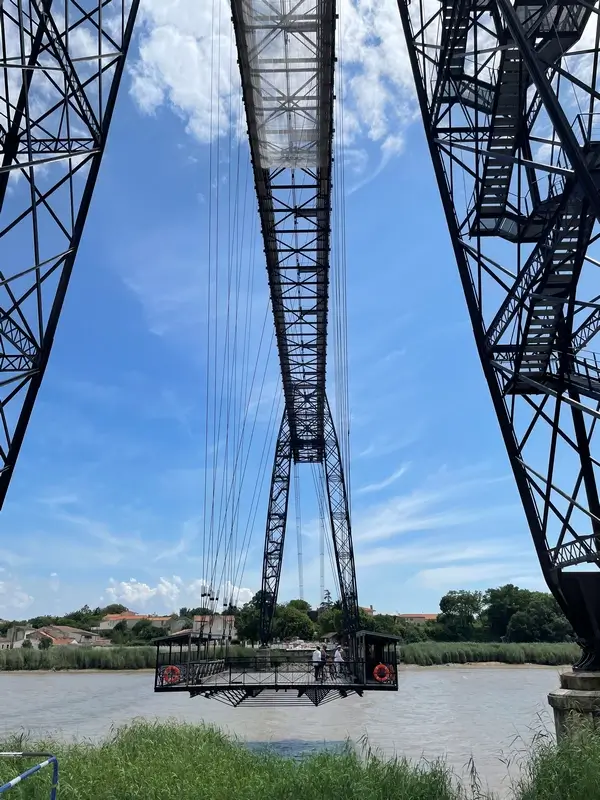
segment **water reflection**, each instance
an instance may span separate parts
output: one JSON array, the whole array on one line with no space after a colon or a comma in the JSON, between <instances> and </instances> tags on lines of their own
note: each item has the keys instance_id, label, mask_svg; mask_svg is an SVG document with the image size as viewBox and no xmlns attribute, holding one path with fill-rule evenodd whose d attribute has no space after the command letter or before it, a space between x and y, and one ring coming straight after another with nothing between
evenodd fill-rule
<instances>
[{"instance_id":1,"label":"water reflection","mask_svg":"<svg viewBox=\"0 0 600 800\"><path fill-rule=\"evenodd\" d=\"M308 756L326 753L340 754L346 752L351 745L348 741L326 741L320 742L307 740L293 739L286 739L284 740L266 742L262 741L248 741L244 742L245 746L251 751L263 754L270 753L280 756L299 760Z\"/></svg>"}]
</instances>

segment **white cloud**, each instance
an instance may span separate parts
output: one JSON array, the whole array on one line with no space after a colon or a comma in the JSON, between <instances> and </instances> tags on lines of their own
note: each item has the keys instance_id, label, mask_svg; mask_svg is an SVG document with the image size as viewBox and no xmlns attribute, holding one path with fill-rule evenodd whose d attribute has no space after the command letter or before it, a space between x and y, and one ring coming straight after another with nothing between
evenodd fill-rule
<instances>
[{"instance_id":1,"label":"white cloud","mask_svg":"<svg viewBox=\"0 0 600 800\"><path fill-rule=\"evenodd\" d=\"M19 583L13 579L9 579L5 581L0 581L0 611L3 615L7 612L21 612L30 607L34 600L34 598L25 592Z\"/></svg>"},{"instance_id":2,"label":"white cloud","mask_svg":"<svg viewBox=\"0 0 600 800\"><path fill-rule=\"evenodd\" d=\"M196 579L186 582L179 576L173 576L169 579L161 577L156 585L152 586L132 578L127 581L116 581L111 578L105 592L106 597L112 602L118 602L130 607L146 607L151 600L155 601L154 610L171 611L181 606L198 607L207 601L201 596L207 585L203 579ZM220 596L228 599L232 596L235 604L242 605L250 600L255 592L249 589L235 586L228 582L220 588Z\"/></svg>"},{"instance_id":3,"label":"white cloud","mask_svg":"<svg viewBox=\"0 0 600 800\"><path fill-rule=\"evenodd\" d=\"M390 486L406 473L409 468L409 464L403 465L387 478L380 482L367 485L358 489L357 493L361 494L377 492Z\"/></svg>"},{"instance_id":4,"label":"white cloud","mask_svg":"<svg viewBox=\"0 0 600 800\"><path fill-rule=\"evenodd\" d=\"M141 29L138 56L130 69L133 79L131 92L140 109L146 113L154 113L162 106L168 106L185 121L187 131L201 142L208 142L236 123L240 107L237 99L239 78L228 0L199 3L195 0L146 0L140 12ZM338 66L338 98L343 98L344 146L350 146L351 169L366 168L366 155L363 149L352 145L360 138L378 143L381 149L381 169L403 146L403 130L416 118L417 108L414 96L413 81L396 0L342 0L339 7Z\"/></svg>"},{"instance_id":5,"label":"white cloud","mask_svg":"<svg viewBox=\"0 0 600 800\"><path fill-rule=\"evenodd\" d=\"M229 3L225 0L199 3L195 0L146 0L140 11L141 32L138 58L131 68L133 79L131 93L143 112L153 113L162 105L167 105L186 122L186 130L202 142L207 142L227 129L230 123L230 93L237 89L239 82L230 16Z\"/></svg>"}]
</instances>

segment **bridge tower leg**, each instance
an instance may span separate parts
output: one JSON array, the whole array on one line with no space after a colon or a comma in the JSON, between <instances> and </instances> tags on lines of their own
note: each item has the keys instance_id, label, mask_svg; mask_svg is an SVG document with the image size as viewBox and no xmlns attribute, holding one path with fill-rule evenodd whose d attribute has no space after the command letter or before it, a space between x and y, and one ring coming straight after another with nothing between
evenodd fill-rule
<instances>
[{"instance_id":1,"label":"bridge tower leg","mask_svg":"<svg viewBox=\"0 0 600 800\"><path fill-rule=\"evenodd\" d=\"M3 77L0 86L0 509L4 502L48 361L98 175L140 0L99 0L83 3L72 0L6 0L0 4L0 33Z\"/></svg>"},{"instance_id":2,"label":"bridge tower leg","mask_svg":"<svg viewBox=\"0 0 600 800\"><path fill-rule=\"evenodd\" d=\"M399 0L399 7L430 153L479 355L533 541L547 585L575 631L583 653L573 669L600 671L600 511L598 481L597 423L600 418L600 359L592 352L600 326L600 304L596 293L598 261L591 257L600 217L600 135L598 102L600 25L596 7L566 0L557 5L535 0L533 4L508 0L448 0L422 5ZM585 64L573 53L584 32L595 45L587 51Z\"/></svg>"}]
</instances>

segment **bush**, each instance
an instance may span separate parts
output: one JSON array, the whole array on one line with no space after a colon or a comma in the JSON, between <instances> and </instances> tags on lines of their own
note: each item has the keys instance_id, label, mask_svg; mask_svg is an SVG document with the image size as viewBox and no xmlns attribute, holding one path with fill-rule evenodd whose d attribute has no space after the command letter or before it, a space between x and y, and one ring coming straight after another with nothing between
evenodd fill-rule
<instances>
[{"instance_id":1,"label":"bush","mask_svg":"<svg viewBox=\"0 0 600 800\"><path fill-rule=\"evenodd\" d=\"M539 643L522 644L483 642L422 642L403 646L399 649L401 662L423 666L469 663L496 662L511 664L535 664L553 666L560 666L572 663L581 655L580 647L571 643L557 643L553 644Z\"/></svg>"},{"instance_id":2,"label":"bush","mask_svg":"<svg viewBox=\"0 0 600 800\"><path fill-rule=\"evenodd\" d=\"M532 664L560 666L572 663L579 657L580 649L576 644L559 643L555 644L535 643L529 644L462 642L429 642L402 645L400 649L400 660L406 664L425 666L485 662L500 662L510 664ZM0 671L37 670L83 670L87 669L110 670L126 670L151 669L155 667L156 649L152 646L117 646L101 648L68 646L54 646L46 650L26 649L0 650ZM295 660L304 661L310 660L310 653L275 651L271 653L271 662ZM232 645L227 652L232 657L256 657L256 650ZM214 657L222 657L222 651L217 650Z\"/></svg>"}]
</instances>

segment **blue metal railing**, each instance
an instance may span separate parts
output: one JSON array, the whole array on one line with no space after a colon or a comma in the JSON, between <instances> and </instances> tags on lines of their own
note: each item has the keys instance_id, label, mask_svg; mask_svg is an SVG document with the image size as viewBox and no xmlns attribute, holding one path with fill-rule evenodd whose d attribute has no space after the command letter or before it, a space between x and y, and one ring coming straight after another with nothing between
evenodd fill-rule
<instances>
[{"instance_id":1,"label":"blue metal railing","mask_svg":"<svg viewBox=\"0 0 600 800\"><path fill-rule=\"evenodd\" d=\"M0 752L0 757L9 758L44 758L45 760L38 764L26 770L21 774L10 781L0 786L0 795L13 788L21 782L32 776L44 768L52 765L52 783L50 791L50 800L56 800L59 776L58 759L54 756L47 753L5 752Z\"/></svg>"}]
</instances>

